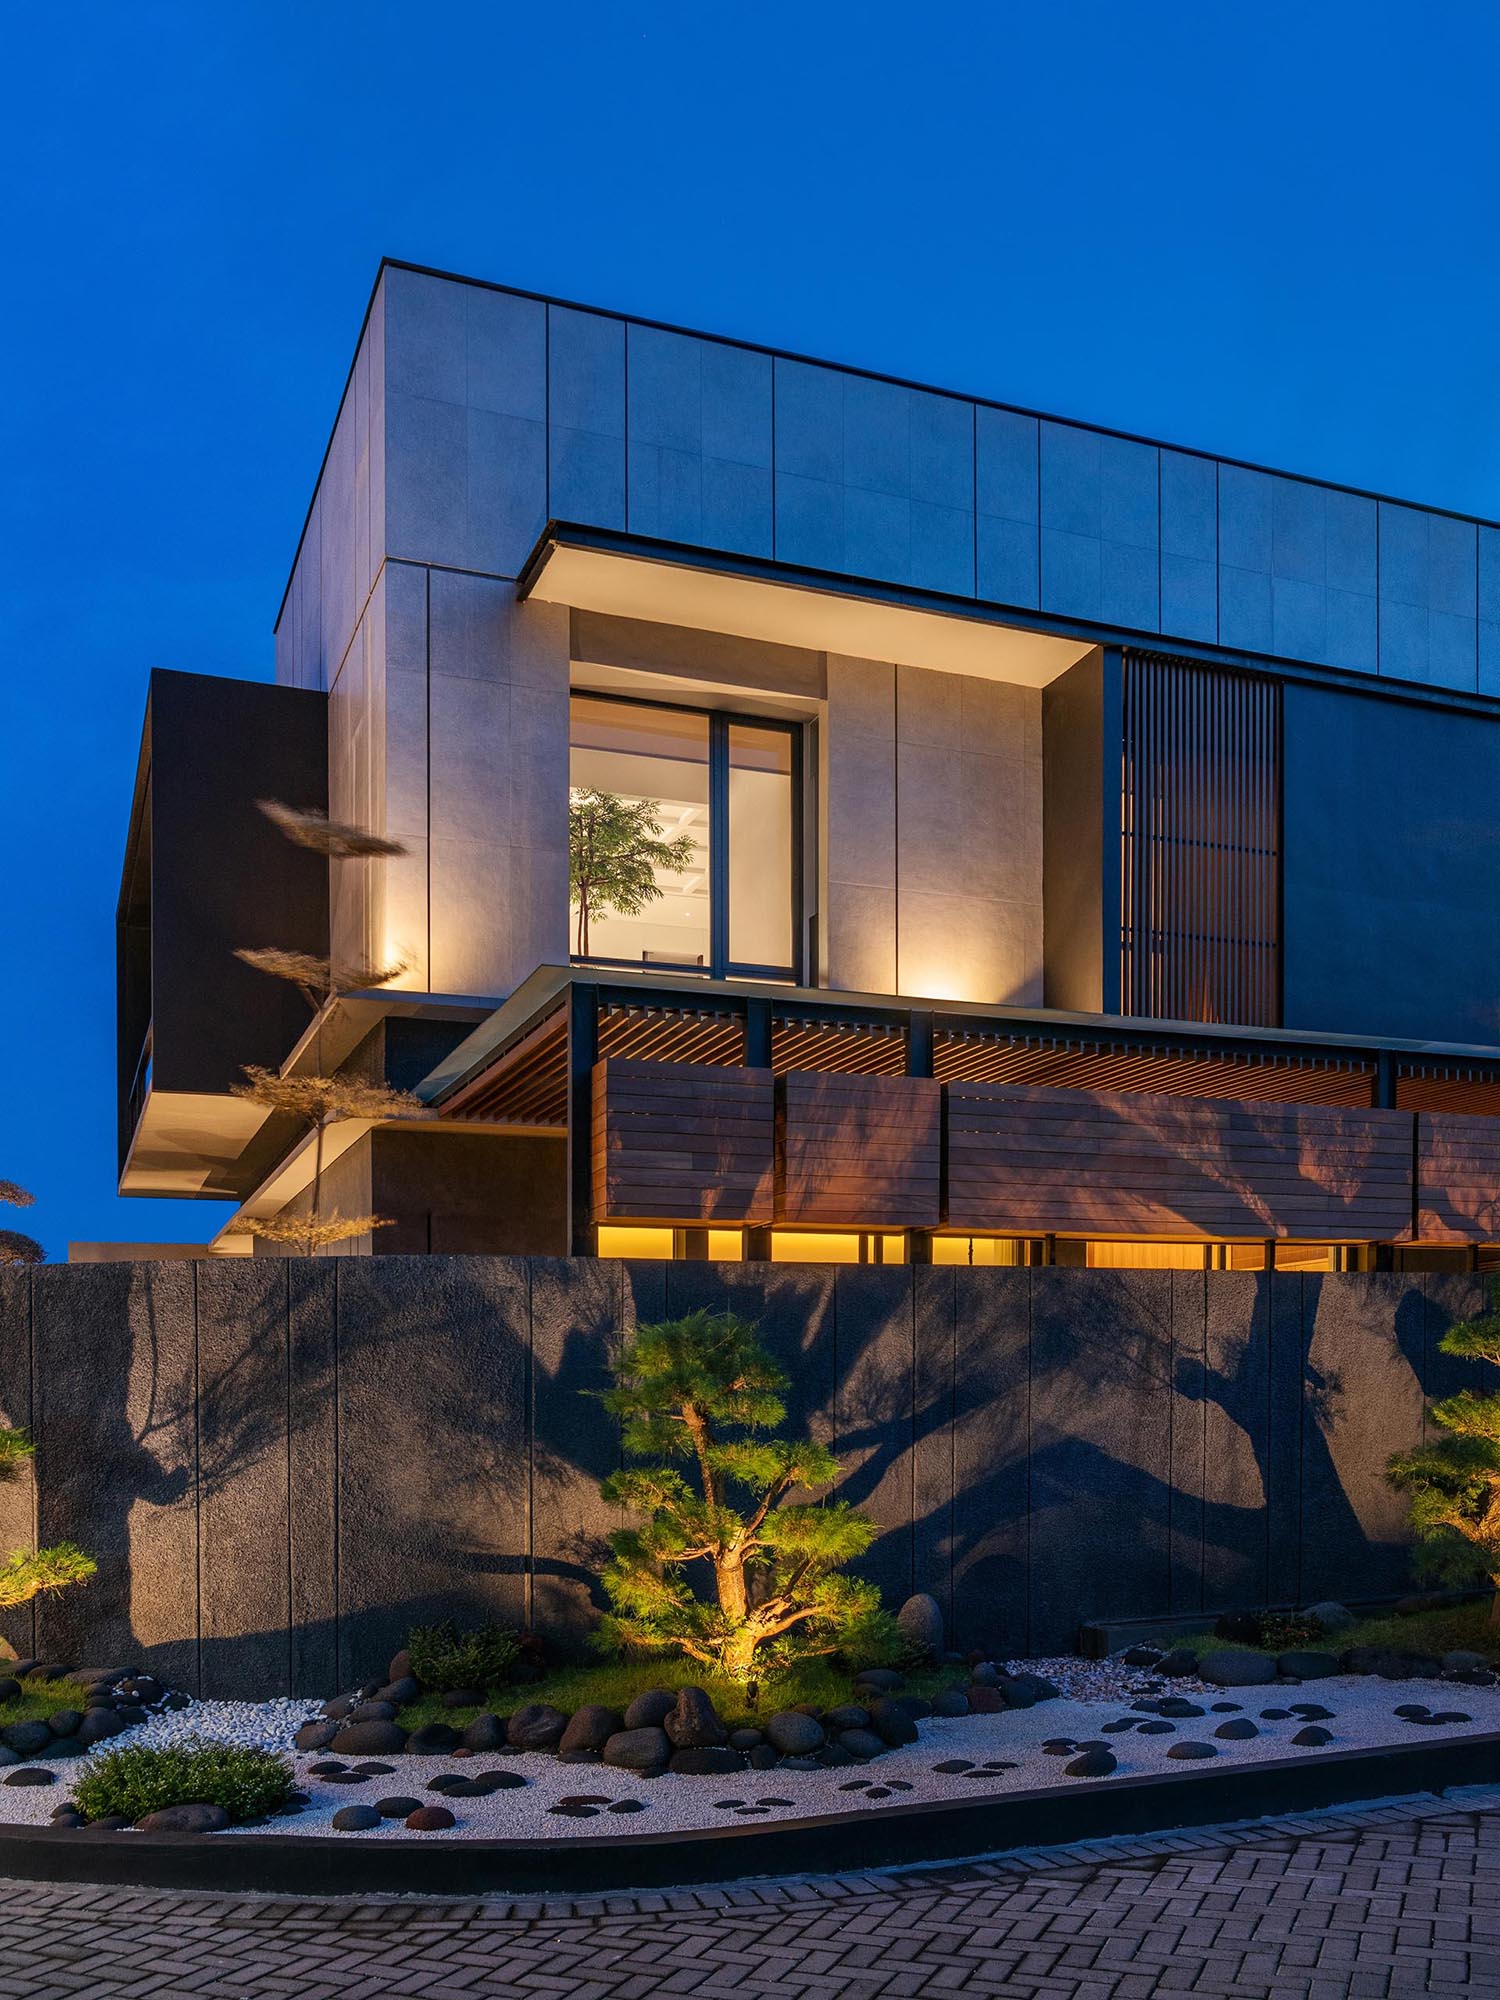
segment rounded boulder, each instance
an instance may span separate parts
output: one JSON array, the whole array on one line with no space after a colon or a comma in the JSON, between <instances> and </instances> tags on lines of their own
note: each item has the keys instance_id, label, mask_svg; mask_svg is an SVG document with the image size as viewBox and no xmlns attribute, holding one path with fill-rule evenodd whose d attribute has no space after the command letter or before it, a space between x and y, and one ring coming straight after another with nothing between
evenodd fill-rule
<instances>
[{"instance_id":1,"label":"rounded boulder","mask_svg":"<svg viewBox=\"0 0 1500 2000\"><path fill-rule=\"evenodd\" d=\"M52 1740L52 1732L45 1721L30 1721L11 1724L0 1729L0 1743L21 1757L34 1756L49 1746Z\"/></svg>"},{"instance_id":2,"label":"rounded boulder","mask_svg":"<svg viewBox=\"0 0 1500 2000\"><path fill-rule=\"evenodd\" d=\"M644 1691L633 1699L624 1712L623 1726L626 1731L661 1727L676 1705L678 1695L673 1691L659 1688Z\"/></svg>"},{"instance_id":3,"label":"rounded boulder","mask_svg":"<svg viewBox=\"0 0 1500 2000\"><path fill-rule=\"evenodd\" d=\"M461 1747L476 1752L497 1752L507 1741L506 1733L508 1720L493 1713L486 1713L472 1719L462 1732Z\"/></svg>"},{"instance_id":4,"label":"rounded boulder","mask_svg":"<svg viewBox=\"0 0 1500 2000\"><path fill-rule=\"evenodd\" d=\"M665 1768L672 1753L672 1744L660 1726L643 1726L625 1729L609 1738L603 1749L602 1761L609 1766L637 1772Z\"/></svg>"},{"instance_id":5,"label":"rounded boulder","mask_svg":"<svg viewBox=\"0 0 1500 2000\"><path fill-rule=\"evenodd\" d=\"M942 1654L945 1638L943 1613L937 1599L929 1593L921 1592L908 1597L897 1613L897 1624L908 1642L925 1657L934 1658Z\"/></svg>"},{"instance_id":6,"label":"rounded boulder","mask_svg":"<svg viewBox=\"0 0 1500 2000\"><path fill-rule=\"evenodd\" d=\"M897 1747L918 1741L918 1732L916 1724L904 1708L892 1699L880 1698L871 1703L870 1710L870 1725L875 1734L889 1747Z\"/></svg>"},{"instance_id":7,"label":"rounded boulder","mask_svg":"<svg viewBox=\"0 0 1500 2000\"><path fill-rule=\"evenodd\" d=\"M1278 1671L1278 1661L1268 1654L1250 1651L1226 1651L1209 1653L1198 1664L1199 1677L1214 1685L1233 1687L1262 1685L1275 1682Z\"/></svg>"},{"instance_id":8,"label":"rounded boulder","mask_svg":"<svg viewBox=\"0 0 1500 2000\"><path fill-rule=\"evenodd\" d=\"M403 1822L408 1829L421 1832L442 1831L452 1828L456 1823L455 1815L448 1808L439 1806L422 1806L410 1813Z\"/></svg>"},{"instance_id":9,"label":"rounded boulder","mask_svg":"<svg viewBox=\"0 0 1500 2000\"><path fill-rule=\"evenodd\" d=\"M307 1722L297 1730L293 1739L294 1749L306 1752L315 1752L331 1747L335 1738L340 1732L340 1724L336 1719Z\"/></svg>"},{"instance_id":10,"label":"rounded boulder","mask_svg":"<svg viewBox=\"0 0 1500 2000\"><path fill-rule=\"evenodd\" d=\"M765 1732L767 1740L783 1756L808 1755L822 1747L826 1739L823 1724L800 1712L790 1710L773 1714L767 1722Z\"/></svg>"},{"instance_id":11,"label":"rounded boulder","mask_svg":"<svg viewBox=\"0 0 1500 2000\"><path fill-rule=\"evenodd\" d=\"M439 1722L430 1722L411 1732L406 1741L406 1753L414 1755L446 1755L458 1746L460 1741L460 1732L450 1724Z\"/></svg>"},{"instance_id":12,"label":"rounded boulder","mask_svg":"<svg viewBox=\"0 0 1500 2000\"><path fill-rule=\"evenodd\" d=\"M357 1804L341 1808L332 1815L331 1825L334 1830L342 1832L356 1832L372 1830L381 1824L382 1815L375 1807L362 1804Z\"/></svg>"},{"instance_id":13,"label":"rounded boulder","mask_svg":"<svg viewBox=\"0 0 1500 2000\"><path fill-rule=\"evenodd\" d=\"M347 1724L339 1728L329 1741L319 1743L315 1747L332 1749L340 1754L369 1755L405 1752L409 1734L394 1721L382 1720ZM299 1732L298 1747L303 1747L300 1741L303 1732Z\"/></svg>"},{"instance_id":14,"label":"rounded boulder","mask_svg":"<svg viewBox=\"0 0 1500 2000\"><path fill-rule=\"evenodd\" d=\"M692 1776L711 1775L723 1775L744 1770L746 1761L743 1755L725 1744L693 1746L674 1750L667 1766L673 1773Z\"/></svg>"},{"instance_id":15,"label":"rounded boulder","mask_svg":"<svg viewBox=\"0 0 1500 2000\"><path fill-rule=\"evenodd\" d=\"M222 1831L230 1825L229 1812L221 1805L205 1803L190 1803L164 1808L146 1815L135 1823L140 1830L148 1832L200 1834Z\"/></svg>"},{"instance_id":16,"label":"rounded boulder","mask_svg":"<svg viewBox=\"0 0 1500 2000\"><path fill-rule=\"evenodd\" d=\"M1278 1656L1277 1667L1281 1674L1303 1680L1314 1680L1336 1676L1341 1671L1340 1660L1335 1654L1323 1651L1289 1651Z\"/></svg>"},{"instance_id":17,"label":"rounded boulder","mask_svg":"<svg viewBox=\"0 0 1500 2000\"><path fill-rule=\"evenodd\" d=\"M507 1725L507 1742L512 1747L524 1751L544 1752L557 1750L570 1719L564 1712L549 1704L536 1703L524 1706L513 1713Z\"/></svg>"},{"instance_id":18,"label":"rounded boulder","mask_svg":"<svg viewBox=\"0 0 1500 2000\"><path fill-rule=\"evenodd\" d=\"M609 1739L623 1729L623 1719L618 1711L599 1704L587 1704L576 1710L569 1720L558 1745L559 1762L568 1763L598 1762Z\"/></svg>"}]
</instances>

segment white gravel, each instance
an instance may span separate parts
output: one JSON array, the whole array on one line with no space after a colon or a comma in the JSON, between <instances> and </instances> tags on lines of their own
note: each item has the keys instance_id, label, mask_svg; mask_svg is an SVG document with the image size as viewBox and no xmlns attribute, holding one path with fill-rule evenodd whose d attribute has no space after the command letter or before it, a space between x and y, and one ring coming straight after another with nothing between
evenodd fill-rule
<instances>
[{"instance_id":1,"label":"white gravel","mask_svg":"<svg viewBox=\"0 0 1500 2000\"><path fill-rule=\"evenodd\" d=\"M213 1700L191 1701L188 1706L152 1715L121 1737L102 1742L91 1755L122 1744L166 1749L197 1738L271 1750L289 1750L296 1731L306 1722L321 1715L322 1701L317 1699L279 1699L258 1703Z\"/></svg>"},{"instance_id":2,"label":"white gravel","mask_svg":"<svg viewBox=\"0 0 1500 2000\"><path fill-rule=\"evenodd\" d=\"M468 1836L520 1839L620 1838L636 1833L698 1830L1035 1790L1111 1781L1067 1778L1067 1756L1051 1756L1040 1747L1050 1738L1105 1742L1117 1759L1117 1776L1191 1774L1280 1758L1318 1756L1291 1743L1304 1718L1262 1721L1261 1710L1312 1701L1332 1711L1330 1752L1377 1745L1419 1743L1500 1731L1500 1690L1422 1681L1399 1683L1359 1676L1289 1686L1211 1691L1203 1697L1187 1693L1207 1711L1202 1717L1174 1719L1174 1734L1101 1733L1102 1722L1131 1715L1152 1721L1128 1705L1066 1698L998 1715L922 1721L918 1741L859 1768L822 1771L744 1771L721 1777L665 1777L645 1782L602 1765L563 1766L546 1756L387 1757L391 1772L358 1785L330 1785L306 1772L330 1753L295 1757L299 1783L313 1802L301 1815L269 1822L263 1831L295 1835L325 1834L338 1808L400 1793L450 1807L458 1824L445 1833L408 1834L398 1820L347 1838L453 1839ZM69 1795L70 1764L61 1764L56 1785L32 1788L0 1786L0 1822L42 1824ZM447 1799L426 1789L439 1772L472 1776L491 1769L517 1773L528 1783L478 1799ZM304 1704L200 1704L169 1718L204 1731L211 1711L238 1710L240 1728L270 1729L268 1710L308 1712ZM554 1815L547 1809L569 1794L643 1801L644 1810L628 1816L601 1811L589 1819ZM1465 1713L1470 1721L1437 1727L1417 1725L1393 1715L1406 1702ZM1253 1719L1261 1732L1248 1741L1217 1741L1213 1731L1233 1715ZM1167 1750L1183 1741L1214 1742L1216 1755L1199 1763L1168 1759ZM938 1773L935 1763L962 1758L975 1768L976 1775ZM735 1810L728 1802L782 1801L750 1815ZM982 1771L988 1761L1012 1765L1008 1770ZM1213 1701L1238 1704L1215 1713ZM145 1740L145 1728L126 1740Z\"/></svg>"}]
</instances>

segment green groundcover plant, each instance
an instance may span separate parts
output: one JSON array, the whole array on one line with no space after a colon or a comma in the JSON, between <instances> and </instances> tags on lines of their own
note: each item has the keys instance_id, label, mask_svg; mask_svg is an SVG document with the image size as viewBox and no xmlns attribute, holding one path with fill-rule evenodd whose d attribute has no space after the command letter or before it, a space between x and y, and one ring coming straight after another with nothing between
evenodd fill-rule
<instances>
[{"instance_id":1,"label":"green groundcover plant","mask_svg":"<svg viewBox=\"0 0 1500 2000\"><path fill-rule=\"evenodd\" d=\"M201 1740L173 1747L123 1746L86 1762L72 1792L80 1811L90 1821L119 1814L133 1821L168 1807L189 1804L221 1805L235 1824L259 1819L285 1801L294 1776L289 1762L267 1750Z\"/></svg>"},{"instance_id":2,"label":"green groundcover plant","mask_svg":"<svg viewBox=\"0 0 1500 2000\"><path fill-rule=\"evenodd\" d=\"M412 1672L425 1689L439 1693L464 1689L484 1690L505 1683L520 1651L516 1632L491 1624L465 1633L450 1619L431 1626L414 1628L407 1639Z\"/></svg>"}]
</instances>

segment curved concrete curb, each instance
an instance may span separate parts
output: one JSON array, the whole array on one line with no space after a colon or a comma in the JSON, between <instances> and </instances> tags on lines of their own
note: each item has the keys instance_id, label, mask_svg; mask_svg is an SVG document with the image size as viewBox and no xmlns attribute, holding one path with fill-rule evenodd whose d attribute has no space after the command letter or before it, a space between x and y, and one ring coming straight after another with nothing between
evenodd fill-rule
<instances>
[{"instance_id":1,"label":"curved concrete curb","mask_svg":"<svg viewBox=\"0 0 1500 2000\"><path fill-rule=\"evenodd\" d=\"M1074 1783L985 1799L904 1805L760 1825L651 1834L570 1837L566 1842L450 1838L425 1840L263 1833L183 1836L11 1827L0 1829L0 1876L22 1880L317 1896L550 1894L581 1895L774 1875L844 1873L1099 1838L1284 1814L1348 1802L1500 1780L1500 1733L1443 1742L1362 1749L1179 1774Z\"/></svg>"}]
</instances>

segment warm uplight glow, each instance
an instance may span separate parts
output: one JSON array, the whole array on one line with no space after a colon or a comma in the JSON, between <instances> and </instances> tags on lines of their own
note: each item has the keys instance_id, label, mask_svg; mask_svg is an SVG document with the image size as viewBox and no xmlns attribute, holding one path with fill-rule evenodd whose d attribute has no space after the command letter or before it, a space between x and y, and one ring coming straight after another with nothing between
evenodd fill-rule
<instances>
[{"instance_id":1,"label":"warm uplight glow","mask_svg":"<svg viewBox=\"0 0 1500 2000\"><path fill-rule=\"evenodd\" d=\"M935 1235L932 1241L932 1260L933 1264L994 1267L1016 1267L1028 1263L1026 1239L1010 1237Z\"/></svg>"},{"instance_id":2,"label":"warm uplight glow","mask_svg":"<svg viewBox=\"0 0 1500 2000\"><path fill-rule=\"evenodd\" d=\"M628 1258L669 1260L673 1257L674 1230L670 1227L600 1225L597 1232L597 1254L604 1258Z\"/></svg>"},{"instance_id":3,"label":"warm uplight glow","mask_svg":"<svg viewBox=\"0 0 1500 2000\"><path fill-rule=\"evenodd\" d=\"M857 1264L866 1263L900 1264L907 1261L904 1237L898 1233L813 1232L777 1230L771 1236L771 1257L774 1262Z\"/></svg>"},{"instance_id":4,"label":"warm uplight glow","mask_svg":"<svg viewBox=\"0 0 1500 2000\"><path fill-rule=\"evenodd\" d=\"M743 1232L739 1229L712 1228L707 1231L707 1244L709 1259L719 1261L737 1261L743 1257Z\"/></svg>"}]
</instances>

